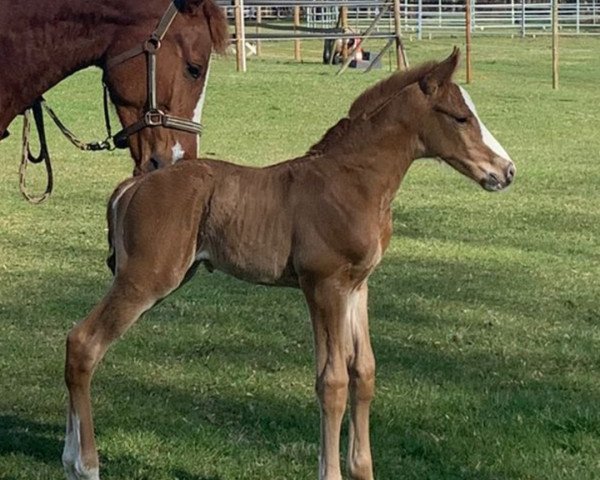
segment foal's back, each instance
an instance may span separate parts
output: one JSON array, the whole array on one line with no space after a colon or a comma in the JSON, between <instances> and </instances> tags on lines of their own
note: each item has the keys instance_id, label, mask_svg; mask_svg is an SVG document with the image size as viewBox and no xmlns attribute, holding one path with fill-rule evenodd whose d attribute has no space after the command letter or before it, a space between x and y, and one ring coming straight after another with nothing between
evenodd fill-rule
<instances>
[{"instance_id":1,"label":"foal's back","mask_svg":"<svg viewBox=\"0 0 600 480\"><path fill-rule=\"evenodd\" d=\"M169 265L190 269L199 262L247 281L271 285L298 286L298 274L303 271L337 269L344 263L360 264L373 262L372 256L380 256L379 242L369 237L373 217L367 206L357 201L344 178L344 168L338 168L334 158L315 158L307 156L263 168L246 167L211 159L187 160L168 168L151 173L115 191L109 211L111 239L122 239L120 259L147 265L149 258L160 256L159 269L169 270ZM116 244L117 267L119 263L119 244ZM349 224L359 228L349 230Z\"/></svg>"},{"instance_id":2,"label":"foal's back","mask_svg":"<svg viewBox=\"0 0 600 480\"><path fill-rule=\"evenodd\" d=\"M198 262L205 262L209 268L215 268L245 280L257 283L295 285L296 281L290 263L293 234L293 207L290 203L290 186L293 181L286 168L251 168L215 160L202 159L183 161L171 167L159 170L117 188L111 199L108 213L111 244L115 246L117 270L127 262L129 275L132 262L148 263L148 258L161 257L159 270L168 270L167 263L175 264L180 268L189 268Z\"/></svg>"}]
</instances>

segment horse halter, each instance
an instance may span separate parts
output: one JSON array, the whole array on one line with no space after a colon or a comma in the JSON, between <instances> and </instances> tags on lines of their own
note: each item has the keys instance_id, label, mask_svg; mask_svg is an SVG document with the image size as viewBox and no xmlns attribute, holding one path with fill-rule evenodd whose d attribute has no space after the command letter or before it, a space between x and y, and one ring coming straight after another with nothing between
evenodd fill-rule
<instances>
[{"instance_id":1,"label":"horse halter","mask_svg":"<svg viewBox=\"0 0 600 480\"><path fill-rule=\"evenodd\" d=\"M190 120L165 113L157 107L156 86L156 53L161 47L161 43L178 12L177 4L172 0L156 28L151 34L149 38L139 45L106 61L105 66L105 72L110 69L123 63L130 59L142 54L146 54L147 76L147 103L142 117L136 122L122 129L112 137L114 146L118 148L127 148L129 137L146 128L162 127L200 135L203 128L201 124Z\"/></svg>"},{"instance_id":2,"label":"horse halter","mask_svg":"<svg viewBox=\"0 0 600 480\"><path fill-rule=\"evenodd\" d=\"M116 148L128 148L128 138L145 128L161 127L201 135L203 128L201 124L184 118L166 114L158 108L156 94L156 52L161 48L161 43L178 12L176 0L172 0L156 28L142 44L106 61L104 71L105 76L107 70L141 54L146 54L147 74L147 87L148 97L142 118L112 135L110 120L108 87L104 83L104 113L107 136L106 140L86 143L80 140L63 123L42 97L38 98L24 113L22 152L19 174L19 189L29 203L40 204L51 195L53 188L53 172L44 129L43 112L45 110L65 137L76 147L83 151L91 151L112 150ZM41 163L45 164L47 175L46 189L41 196L33 196L27 191L26 180L26 171L28 163ZM38 156L31 153L30 145L31 121L33 115L39 138L40 150ZM8 131L2 133L1 140L8 136Z\"/></svg>"}]
</instances>

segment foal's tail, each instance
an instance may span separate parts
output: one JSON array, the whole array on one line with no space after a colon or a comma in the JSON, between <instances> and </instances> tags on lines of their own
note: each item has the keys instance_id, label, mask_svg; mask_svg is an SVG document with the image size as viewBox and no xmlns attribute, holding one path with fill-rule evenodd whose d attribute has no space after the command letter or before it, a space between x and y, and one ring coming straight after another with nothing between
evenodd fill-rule
<instances>
[{"instance_id":1,"label":"foal's tail","mask_svg":"<svg viewBox=\"0 0 600 480\"><path fill-rule=\"evenodd\" d=\"M135 184L139 177L132 177L119 184L112 194L108 202L106 215L108 228L107 237L109 249L108 256L106 260L106 264L114 276L116 272L116 260L115 237L117 218L117 209L118 203L127 190L128 190Z\"/></svg>"},{"instance_id":2,"label":"foal's tail","mask_svg":"<svg viewBox=\"0 0 600 480\"><path fill-rule=\"evenodd\" d=\"M212 170L206 162L195 160L187 160L142 176L132 178L120 184L111 196L107 210L109 253L107 264L116 279L140 282L147 288L148 282L155 281L161 284L156 287L162 293L169 291L173 284L177 286L195 261L201 228L210 210L209 204L214 188L214 180Z\"/></svg>"}]
</instances>

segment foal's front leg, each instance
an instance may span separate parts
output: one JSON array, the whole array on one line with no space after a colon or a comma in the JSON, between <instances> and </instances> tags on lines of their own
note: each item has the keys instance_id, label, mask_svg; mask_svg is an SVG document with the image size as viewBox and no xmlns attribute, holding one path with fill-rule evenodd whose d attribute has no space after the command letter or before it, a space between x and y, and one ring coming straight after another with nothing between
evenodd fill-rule
<instances>
[{"instance_id":1,"label":"foal's front leg","mask_svg":"<svg viewBox=\"0 0 600 480\"><path fill-rule=\"evenodd\" d=\"M316 363L316 392L320 402L321 412L321 430L319 468L319 480L341 480L339 437L347 400L349 379L347 365L349 346L349 333L346 317L348 296L338 282L329 280L320 282L302 281L302 286L310 311L314 335Z\"/></svg>"},{"instance_id":2,"label":"foal's front leg","mask_svg":"<svg viewBox=\"0 0 600 480\"><path fill-rule=\"evenodd\" d=\"M369 433L369 414L371 401L374 395L375 371L375 361L369 338L368 315L367 307L368 295L367 283L364 283L360 288L353 292L349 304L348 318L351 326L352 352L348 366L350 381L350 404L351 408L349 437L348 460L348 472L351 479L356 480L373 480L373 474Z\"/></svg>"}]
</instances>

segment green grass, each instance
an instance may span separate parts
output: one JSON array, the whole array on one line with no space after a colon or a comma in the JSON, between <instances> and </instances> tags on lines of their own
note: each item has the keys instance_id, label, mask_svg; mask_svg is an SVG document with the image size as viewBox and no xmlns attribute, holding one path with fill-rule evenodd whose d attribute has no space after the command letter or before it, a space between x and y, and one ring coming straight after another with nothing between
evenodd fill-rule
<instances>
[{"instance_id":1,"label":"green grass","mask_svg":"<svg viewBox=\"0 0 600 480\"><path fill-rule=\"evenodd\" d=\"M561 90L551 91L549 39L475 39L475 82L469 89L485 121L518 163L517 183L505 194L490 195L449 168L425 160L414 165L394 202L394 240L371 282L371 330L378 363L378 393L372 409L372 444L378 479L581 480L600 478L600 180L598 90L600 39L562 39ZM157 479L204 480L317 478L318 410L313 391L312 341L307 313L299 291L251 286L217 273L199 272L196 279L146 316L110 351L95 376L93 394L103 479ZM50 127L50 144L56 170L56 192L49 203L33 208L22 201L17 190L18 120L9 140L1 143L0 200L0 480L59 479L66 396L62 378L65 335L73 323L84 317L111 281L106 265L104 204L115 185L132 170L126 153L84 154L76 151ZM204 152L246 164L263 165L301 154L346 110L356 95L388 72L333 74L333 69L318 64L319 44L305 43L305 64L294 64L292 44L266 45L263 60L251 59L247 75L236 74L233 56L215 61L205 115ZM73 77L46 95L65 121L86 138L102 136L99 73L90 69ZM449 54L455 38L406 44L412 63Z\"/></svg>"}]
</instances>

